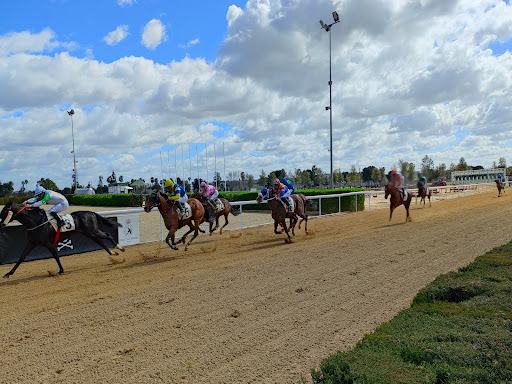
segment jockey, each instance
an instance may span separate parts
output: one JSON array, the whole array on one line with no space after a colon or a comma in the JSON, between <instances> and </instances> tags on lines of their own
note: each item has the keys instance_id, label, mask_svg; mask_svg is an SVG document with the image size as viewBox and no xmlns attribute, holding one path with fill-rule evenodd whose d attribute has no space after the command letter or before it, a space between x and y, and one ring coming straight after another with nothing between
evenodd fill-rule
<instances>
[{"instance_id":1,"label":"jockey","mask_svg":"<svg viewBox=\"0 0 512 384\"><path fill-rule=\"evenodd\" d=\"M395 169L393 169L391 173L391 182L394 187L398 189L403 199L405 196L405 180L402 174Z\"/></svg>"},{"instance_id":2,"label":"jockey","mask_svg":"<svg viewBox=\"0 0 512 384\"><path fill-rule=\"evenodd\" d=\"M426 183L426 179L425 176L423 176L418 180L417 187L420 188L425 187Z\"/></svg>"},{"instance_id":3,"label":"jockey","mask_svg":"<svg viewBox=\"0 0 512 384\"><path fill-rule=\"evenodd\" d=\"M282 184L278 178L275 178L274 183L273 189L274 195L275 195L277 200L286 202L285 203L287 208L291 207L287 198L288 197L290 196L291 192L286 185Z\"/></svg>"},{"instance_id":4,"label":"jockey","mask_svg":"<svg viewBox=\"0 0 512 384\"><path fill-rule=\"evenodd\" d=\"M216 200L219 194L215 187L212 185L207 184L206 182L202 181L200 185L201 191L201 195L207 200L208 204L212 207L214 214L209 216L208 220L209 222L214 223L215 219L215 214L217 211Z\"/></svg>"},{"instance_id":5,"label":"jockey","mask_svg":"<svg viewBox=\"0 0 512 384\"><path fill-rule=\"evenodd\" d=\"M55 191L47 190L43 187L37 184L35 191L35 197L27 200L24 203L25 206L39 207L40 206L47 203L54 205L49 211L52 216L54 217L57 222L58 227L61 227L65 224L58 214L58 212L62 212L68 208L69 204L66 198L61 194Z\"/></svg>"},{"instance_id":6,"label":"jockey","mask_svg":"<svg viewBox=\"0 0 512 384\"><path fill-rule=\"evenodd\" d=\"M268 198L268 189L269 188L265 187L259 192L259 196L260 195L262 196L262 200L267 200Z\"/></svg>"},{"instance_id":7,"label":"jockey","mask_svg":"<svg viewBox=\"0 0 512 384\"><path fill-rule=\"evenodd\" d=\"M290 189L290 194L291 194L295 193L295 189L293 185L292 181L284 177L284 178L281 179L281 183L288 187L289 191Z\"/></svg>"},{"instance_id":8,"label":"jockey","mask_svg":"<svg viewBox=\"0 0 512 384\"><path fill-rule=\"evenodd\" d=\"M184 189L179 185L174 183L172 179L167 179L164 184L164 189L169 199L175 202L182 215L184 214L185 204L187 202L188 198L186 194Z\"/></svg>"},{"instance_id":9,"label":"jockey","mask_svg":"<svg viewBox=\"0 0 512 384\"><path fill-rule=\"evenodd\" d=\"M200 185L201 189L201 194L209 203L213 208L215 212L216 210L217 212L216 201L217 198L219 194L220 193L216 190L215 186L207 184L206 182L202 181Z\"/></svg>"},{"instance_id":10,"label":"jockey","mask_svg":"<svg viewBox=\"0 0 512 384\"><path fill-rule=\"evenodd\" d=\"M500 183L502 182L503 176L501 173L497 175L497 179L499 182Z\"/></svg>"}]
</instances>

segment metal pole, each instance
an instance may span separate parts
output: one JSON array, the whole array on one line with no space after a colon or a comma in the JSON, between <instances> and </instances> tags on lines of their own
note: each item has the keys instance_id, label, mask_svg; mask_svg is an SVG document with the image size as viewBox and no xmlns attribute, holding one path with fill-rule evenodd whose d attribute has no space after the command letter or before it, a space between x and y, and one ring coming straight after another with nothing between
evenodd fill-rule
<instances>
[{"instance_id":1,"label":"metal pole","mask_svg":"<svg viewBox=\"0 0 512 384\"><path fill-rule=\"evenodd\" d=\"M216 145L214 142L214 168L215 174L214 172L215 186L217 190L218 188L217 172L216 157Z\"/></svg>"},{"instance_id":2,"label":"metal pole","mask_svg":"<svg viewBox=\"0 0 512 384\"><path fill-rule=\"evenodd\" d=\"M70 114L72 125L72 146L73 150L74 168L74 178L75 192L76 194L77 186L77 178L76 159L75 149L74 138L74 131L73 116L72 118L73 113Z\"/></svg>"},{"instance_id":3,"label":"metal pole","mask_svg":"<svg viewBox=\"0 0 512 384\"><path fill-rule=\"evenodd\" d=\"M329 28L329 101L330 123L330 188L333 189L333 154L332 133L332 82L331 59L331 28Z\"/></svg>"}]
</instances>

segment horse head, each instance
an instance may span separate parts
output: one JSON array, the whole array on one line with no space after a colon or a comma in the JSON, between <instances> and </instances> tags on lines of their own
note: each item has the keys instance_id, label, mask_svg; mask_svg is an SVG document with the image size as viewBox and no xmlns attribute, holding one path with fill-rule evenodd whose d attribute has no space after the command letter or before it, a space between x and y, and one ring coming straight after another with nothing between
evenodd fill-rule
<instances>
[{"instance_id":1,"label":"horse head","mask_svg":"<svg viewBox=\"0 0 512 384\"><path fill-rule=\"evenodd\" d=\"M13 213L11 210L13 202L12 198L4 207L0 213L0 232L3 232L3 227L7 226L11 220L13 215Z\"/></svg>"},{"instance_id":2,"label":"horse head","mask_svg":"<svg viewBox=\"0 0 512 384\"><path fill-rule=\"evenodd\" d=\"M385 199L387 199L391 192L390 192L389 188L389 184L386 184L385 187Z\"/></svg>"},{"instance_id":3,"label":"horse head","mask_svg":"<svg viewBox=\"0 0 512 384\"><path fill-rule=\"evenodd\" d=\"M265 187L259 192L256 200L259 204L260 203L264 200L268 199L269 197L269 189Z\"/></svg>"},{"instance_id":4,"label":"horse head","mask_svg":"<svg viewBox=\"0 0 512 384\"><path fill-rule=\"evenodd\" d=\"M159 192L153 192L145 203L144 208L145 212L149 212L151 211L153 207L157 206L160 204L159 199Z\"/></svg>"}]
</instances>

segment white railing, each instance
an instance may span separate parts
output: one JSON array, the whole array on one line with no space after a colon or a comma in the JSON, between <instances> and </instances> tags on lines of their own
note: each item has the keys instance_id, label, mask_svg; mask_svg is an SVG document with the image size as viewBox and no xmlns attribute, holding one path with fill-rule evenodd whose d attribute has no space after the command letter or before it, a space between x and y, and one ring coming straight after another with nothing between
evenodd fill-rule
<instances>
[{"instance_id":1,"label":"white railing","mask_svg":"<svg viewBox=\"0 0 512 384\"><path fill-rule=\"evenodd\" d=\"M358 196L364 195L368 203L367 208L365 205L365 210L371 211L371 199L376 195L381 195L385 193L384 191L370 191L361 191L326 195L306 196L311 200L318 200L318 212L317 216L323 216L337 214L341 213L341 198L355 196L355 212L359 211L358 210L357 204L358 200ZM456 185L429 187L434 193L432 195L432 201L452 198L456 197L467 196L475 194L488 192L496 188L494 184L476 184ZM338 198L338 211L327 214L322 214L322 199ZM145 212L143 208L135 208L133 209L106 211L97 212L98 214L106 216L113 216ZM266 204L266 202L259 203L255 200L249 201L229 202L233 206L239 206L240 222L240 229L244 229L243 212L243 207L249 205ZM165 237L166 230L164 227L162 219L160 215L160 237L162 241ZM416 195L417 193L417 188L406 190Z\"/></svg>"}]
</instances>

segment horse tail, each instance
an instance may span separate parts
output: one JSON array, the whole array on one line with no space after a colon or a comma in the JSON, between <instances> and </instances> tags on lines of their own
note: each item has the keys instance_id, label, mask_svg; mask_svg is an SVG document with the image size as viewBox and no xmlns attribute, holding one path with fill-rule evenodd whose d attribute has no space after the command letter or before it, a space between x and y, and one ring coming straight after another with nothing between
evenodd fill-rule
<instances>
[{"instance_id":1,"label":"horse tail","mask_svg":"<svg viewBox=\"0 0 512 384\"><path fill-rule=\"evenodd\" d=\"M95 215L99 222L107 226L123 227L121 226L123 225L119 223L96 213L95 214Z\"/></svg>"},{"instance_id":2,"label":"horse tail","mask_svg":"<svg viewBox=\"0 0 512 384\"><path fill-rule=\"evenodd\" d=\"M233 216L238 216L241 212L241 206L238 208L240 209L235 211L233 208L233 204L231 204L231 211L230 211Z\"/></svg>"},{"instance_id":3,"label":"horse tail","mask_svg":"<svg viewBox=\"0 0 512 384\"><path fill-rule=\"evenodd\" d=\"M306 197L306 196L302 194L299 194L297 195L301 197L306 208L306 209L309 208L313 210L316 210L316 204L311 200Z\"/></svg>"}]
</instances>

